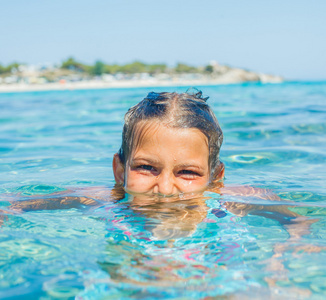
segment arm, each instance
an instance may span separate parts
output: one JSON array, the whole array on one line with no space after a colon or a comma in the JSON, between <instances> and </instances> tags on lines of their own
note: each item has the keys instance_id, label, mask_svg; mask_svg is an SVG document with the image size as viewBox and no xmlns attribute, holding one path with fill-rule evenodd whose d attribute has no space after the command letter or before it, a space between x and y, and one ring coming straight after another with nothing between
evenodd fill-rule
<instances>
[{"instance_id":1,"label":"arm","mask_svg":"<svg viewBox=\"0 0 326 300\"><path fill-rule=\"evenodd\" d=\"M61 209L78 208L84 205L91 206L100 204L98 202L90 198L82 197L75 197L68 196L64 197L60 197L43 199L35 199L20 201L8 201L11 205L6 207L5 209L0 209L0 227L2 226L5 220L8 220L8 215L14 215L23 212L42 210L54 210Z\"/></svg>"},{"instance_id":2,"label":"arm","mask_svg":"<svg viewBox=\"0 0 326 300\"><path fill-rule=\"evenodd\" d=\"M303 237L311 233L311 225L319 220L303 216L290 209L295 207L295 203L290 201L283 200L270 190L247 187L226 188L222 187L220 190L220 194L225 195L239 196L242 202L226 201L221 204L231 212L239 216L245 216L248 214L257 215L276 220L282 225L289 235L287 239L273 242L273 255L265 261L267 274L269 274L264 279L270 287L276 287L278 281L285 281L289 280L287 274L287 269L284 262L287 258L289 254L294 256L303 255L302 253L315 253L326 250L326 247L316 246ZM249 198L247 203L242 203L247 200L245 197L251 197L259 198L263 200L267 200L282 201L282 203L275 202L270 205L251 204ZM298 289L296 292L302 293L307 292L303 289ZM284 255L286 252L287 256Z\"/></svg>"},{"instance_id":3,"label":"arm","mask_svg":"<svg viewBox=\"0 0 326 300\"><path fill-rule=\"evenodd\" d=\"M289 241L291 240L299 239L303 236L310 233L310 225L318 221L318 219L311 219L301 215L291 210L294 203L289 201L285 201L291 205L281 204L265 205L237 202L226 201L222 204L227 210L236 215L242 217L249 214L253 215L257 215L276 220L280 222L288 232L290 237ZM240 196L242 201L247 197L253 197L265 200L281 201L284 202L281 198L268 189L264 189L247 186L241 186L239 187L223 187L219 189L220 195Z\"/></svg>"},{"instance_id":4,"label":"arm","mask_svg":"<svg viewBox=\"0 0 326 300\"><path fill-rule=\"evenodd\" d=\"M49 210L66 209L75 208L79 208L84 205L87 206L92 206L97 205L100 203L91 198L85 197L64 196L66 197L46 198L35 199L20 201L10 201L11 205L8 208L14 211L26 211Z\"/></svg>"},{"instance_id":5,"label":"arm","mask_svg":"<svg viewBox=\"0 0 326 300\"><path fill-rule=\"evenodd\" d=\"M50 197L31 199L19 201L14 201L18 198L15 196L14 200L9 200L11 205L6 208L13 211L12 212L44 210L53 210L62 209L79 208L83 206L95 206L109 201L122 199L124 196L124 191L122 186L116 185L113 189L103 186L94 187L90 187L75 189L71 189L66 191L54 194ZM67 192L68 193L77 195L75 196L67 196Z\"/></svg>"},{"instance_id":6,"label":"arm","mask_svg":"<svg viewBox=\"0 0 326 300\"><path fill-rule=\"evenodd\" d=\"M15 195L11 195L8 201L11 205L5 208L14 212L25 211L48 210L66 209L75 208L79 208L83 206L95 206L101 203L113 200L117 198L117 188L115 187L112 189L102 186L96 187L88 187L84 188L72 189L67 190L49 195L38 197L31 199L26 199L18 201L16 200L21 199Z\"/></svg>"}]
</instances>

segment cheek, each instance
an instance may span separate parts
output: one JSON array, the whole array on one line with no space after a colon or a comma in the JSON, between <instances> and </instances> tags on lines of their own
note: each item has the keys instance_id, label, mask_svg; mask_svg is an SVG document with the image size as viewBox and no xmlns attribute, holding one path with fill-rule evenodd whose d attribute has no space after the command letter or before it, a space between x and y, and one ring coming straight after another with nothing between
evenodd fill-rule
<instances>
[{"instance_id":1,"label":"cheek","mask_svg":"<svg viewBox=\"0 0 326 300\"><path fill-rule=\"evenodd\" d=\"M128 190L136 192L141 192L139 193L147 192L151 189L154 183L153 180L154 179L149 176L145 176L136 172L132 171L128 171L126 175L125 186Z\"/></svg>"},{"instance_id":2,"label":"cheek","mask_svg":"<svg viewBox=\"0 0 326 300\"><path fill-rule=\"evenodd\" d=\"M180 188L181 192L191 192L198 191L204 189L208 186L209 180L208 182L208 178L198 178L200 179L188 180L180 180L178 186L179 184L179 190Z\"/></svg>"}]
</instances>

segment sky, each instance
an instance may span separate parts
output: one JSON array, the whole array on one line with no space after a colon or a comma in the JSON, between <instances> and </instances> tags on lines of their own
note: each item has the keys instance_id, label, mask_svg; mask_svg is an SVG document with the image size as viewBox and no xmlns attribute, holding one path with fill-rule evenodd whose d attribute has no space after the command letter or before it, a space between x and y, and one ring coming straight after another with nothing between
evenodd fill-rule
<instances>
[{"instance_id":1,"label":"sky","mask_svg":"<svg viewBox=\"0 0 326 300\"><path fill-rule=\"evenodd\" d=\"M166 0L162 1L154 0L29 0L0 0L0 64L5 65L14 62L33 64L60 63L71 56L84 63L93 64L97 59L109 64L117 63L124 64L138 60L148 63L165 63L172 66L179 62L196 66L205 65L214 60L221 64L282 76L291 80L326 80L326 0L275 0L271 1L253 0Z\"/></svg>"}]
</instances>

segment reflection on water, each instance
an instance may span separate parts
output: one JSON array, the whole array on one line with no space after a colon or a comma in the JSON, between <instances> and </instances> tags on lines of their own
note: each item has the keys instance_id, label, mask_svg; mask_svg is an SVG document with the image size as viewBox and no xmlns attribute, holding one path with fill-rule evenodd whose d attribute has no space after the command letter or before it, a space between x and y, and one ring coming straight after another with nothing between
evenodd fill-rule
<instances>
[{"instance_id":1,"label":"reflection on water","mask_svg":"<svg viewBox=\"0 0 326 300\"><path fill-rule=\"evenodd\" d=\"M143 216L147 219L145 228L153 233L153 237L160 239L173 239L190 236L194 233L199 223L203 221L206 216L208 208L205 203L205 199L202 197L194 198L189 200L179 199L176 196L175 199L168 198L163 201L160 199L152 200L148 198L143 199L139 197L133 197L130 207L134 214Z\"/></svg>"}]
</instances>

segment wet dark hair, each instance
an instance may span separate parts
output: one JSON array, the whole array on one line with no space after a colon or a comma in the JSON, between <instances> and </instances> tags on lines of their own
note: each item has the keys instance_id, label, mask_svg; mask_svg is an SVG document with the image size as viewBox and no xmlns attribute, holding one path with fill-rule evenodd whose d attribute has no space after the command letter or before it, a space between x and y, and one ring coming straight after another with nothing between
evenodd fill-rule
<instances>
[{"instance_id":1,"label":"wet dark hair","mask_svg":"<svg viewBox=\"0 0 326 300\"><path fill-rule=\"evenodd\" d=\"M209 150L209 164L212 181L217 176L220 169L219 151L223 141L223 134L215 115L209 106L206 102L208 97L204 98L201 91L196 90L196 93L171 93L165 92L159 93L151 92L140 102L129 109L124 118L125 122L122 135L122 144L118 153L121 161L125 166L130 157L131 153L135 146L135 133L137 126L140 122L152 121L156 120L173 128L197 128L207 137Z\"/></svg>"}]
</instances>

